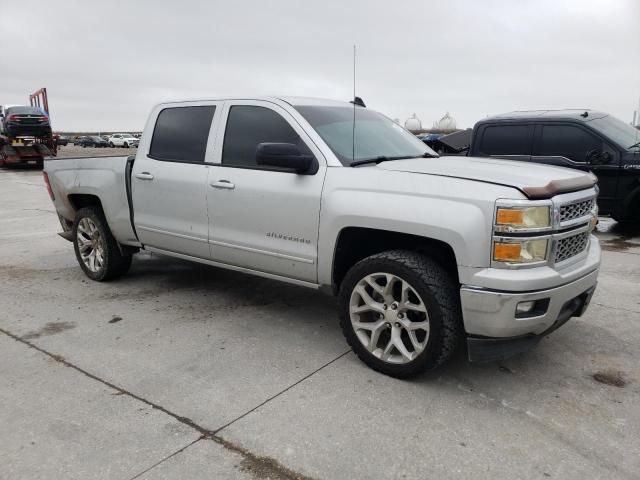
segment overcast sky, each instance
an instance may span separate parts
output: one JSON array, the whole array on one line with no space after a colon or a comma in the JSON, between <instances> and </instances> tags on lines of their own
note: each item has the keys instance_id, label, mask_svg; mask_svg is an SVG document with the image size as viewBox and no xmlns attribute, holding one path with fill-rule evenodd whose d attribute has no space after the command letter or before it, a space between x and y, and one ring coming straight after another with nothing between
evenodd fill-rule
<instances>
[{"instance_id":1,"label":"overcast sky","mask_svg":"<svg viewBox=\"0 0 640 480\"><path fill-rule=\"evenodd\" d=\"M469 127L486 115L521 109L586 107L607 111L629 123L640 99L640 0L546 0L348 1L344 0L222 1L58 1L0 0L0 104L27 104L28 94L43 86L48 88L53 127L57 130L142 130L151 105L167 100L242 94L276 94L348 99L352 96L352 44L358 44L357 93L370 107L403 121L415 112L427 128L448 110L461 127Z\"/></svg>"}]
</instances>

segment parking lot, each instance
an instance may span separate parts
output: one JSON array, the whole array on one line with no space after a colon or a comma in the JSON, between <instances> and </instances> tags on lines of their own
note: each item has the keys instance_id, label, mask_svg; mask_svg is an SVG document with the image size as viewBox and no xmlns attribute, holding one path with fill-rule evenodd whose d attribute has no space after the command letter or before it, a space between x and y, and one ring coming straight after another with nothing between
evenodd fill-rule
<instances>
[{"instance_id":1,"label":"parking lot","mask_svg":"<svg viewBox=\"0 0 640 480\"><path fill-rule=\"evenodd\" d=\"M77 265L71 244L56 235L60 226L37 169L0 169L0 425L0 479L19 479L304 478L331 479L378 478L411 479L438 478L512 479L516 478L631 479L640 476L640 231L602 218L598 233L604 252L598 289L588 312L544 339L534 351L499 364L471 365L462 352L448 368L410 381L395 380L368 369L350 352L338 326L336 300L315 291L147 253L136 255L130 274L115 283L95 283L87 279ZM106 154L126 154L125 150L104 149Z\"/></svg>"},{"instance_id":2,"label":"parking lot","mask_svg":"<svg viewBox=\"0 0 640 480\"><path fill-rule=\"evenodd\" d=\"M84 147L77 145L70 144L58 147L58 158L85 156L111 156L130 155L134 154L138 150L135 148L102 148Z\"/></svg>"}]
</instances>

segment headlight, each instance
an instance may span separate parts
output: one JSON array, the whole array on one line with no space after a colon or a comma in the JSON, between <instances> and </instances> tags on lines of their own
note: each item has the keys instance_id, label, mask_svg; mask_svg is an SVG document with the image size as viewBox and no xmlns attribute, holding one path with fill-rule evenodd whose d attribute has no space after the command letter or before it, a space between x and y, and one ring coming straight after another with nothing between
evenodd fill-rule
<instances>
[{"instance_id":1,"label":"headlight","mask_svg":"<svg viewBox=\"0 0 640 480\"><path fill-rule=\"evenodd\" d=\"M493 261L500 262L522 264L542 262L546 260L547 252L549 243L547 239L535 239L518 241L514 239L513 241L495 240L493 244Z\"/></svg>"},{"instance_id":2,"label":"headlight","mask_svg":"<svg viewBox=\"0 0 640 480\"><path fill-rule=\"evenodd\" d=\"M504 207L498 206L496 213L496 225L505 231L529 230L536 229L543 229L551 227L551 223L550 206Z\"/></svg>"}]
</instances>

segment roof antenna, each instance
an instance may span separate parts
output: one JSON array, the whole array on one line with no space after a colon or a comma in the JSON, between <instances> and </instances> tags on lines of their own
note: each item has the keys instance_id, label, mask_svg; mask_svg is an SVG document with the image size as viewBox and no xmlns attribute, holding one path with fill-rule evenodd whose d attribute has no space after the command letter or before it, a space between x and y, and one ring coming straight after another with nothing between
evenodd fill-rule
<instances>
[{"instance_id":1,"label":"roof antenna","mask_svg":"<svg viewBox=\"0 0 640 480\"><path fill-rule=\"evenodd\" d=\"M353 48L353 102L352 100L353 106L353 114L352 135L352 162L356 161L355 160L355 132L356 110L356 50L356 46L354 43Z\"/></svg>"}]
</instances>

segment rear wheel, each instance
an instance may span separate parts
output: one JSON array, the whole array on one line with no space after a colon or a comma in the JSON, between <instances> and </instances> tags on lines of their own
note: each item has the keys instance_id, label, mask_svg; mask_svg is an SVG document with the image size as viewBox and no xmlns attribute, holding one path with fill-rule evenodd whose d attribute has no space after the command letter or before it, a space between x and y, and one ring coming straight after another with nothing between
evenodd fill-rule
<instances>
[{"instance_id":1,"label":"rear wheel","mask_svg":"<svg viewBox=\"0 0 640 480\"><path fill-rule=\"evenodd\" d=\"M74 248L78 262L86 275L93 280L100 281L112 280L125 274L131 266L132 255L123 255L120 250L116 241L110 231L103 213L99 208L93 207L81 208L77 213L73 228L73 236Z\"/></svg>"},{"instance_id":2,"label":"rear wheel","mask_svg":"<svg viewBox=\"0 0 640 480\"><path fill-rule=\"evenodd\" d=\"M374 255L361 261L350 269L341 285L339 297L341 314L341 326L348 343L361 360L373 369L394 377L404 378L438 367L451 358L462 337L462 327L458 291L454 282L444 268L428 257L415 252L397 250Z\"/></svg>"}]
</instances>

